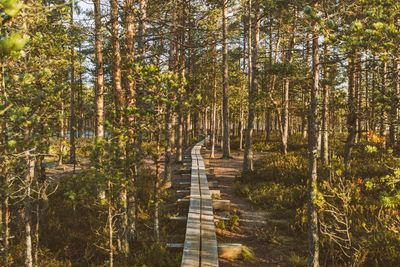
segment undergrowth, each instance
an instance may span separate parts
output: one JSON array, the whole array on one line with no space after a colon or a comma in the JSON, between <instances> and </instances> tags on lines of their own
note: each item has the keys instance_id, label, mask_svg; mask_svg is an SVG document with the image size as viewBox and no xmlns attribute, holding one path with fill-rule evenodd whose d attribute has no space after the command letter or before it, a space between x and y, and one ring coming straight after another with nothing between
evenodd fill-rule
<instances>
[{"instance_id":1,"label":"undergrowth","mask_svg":"<svg viewBox=\"0 0 400 267\"><path fill-rule=\"evenodd\" d=\"M347 265L356 263L368 266L395 266L400 260L400 240L398 232L400 228L400 219L398 211L400 204L400 188L399 184L400 163L391 149L385 149L380 140L376 138L365 137L354 147L353 158L348 176L344 179L343 148L343 136L338 136L330 141L332 158L329 166L324 166L318 161L319 196L317 203L319 207L321 261L326 265ZM282 155L279 151L278 140L275 135L270 143L258 138L254 144L254 149L260 151L271 151L264 157L254 162L254 172L244 173L237 179L237 192L268 212L268 229L259 230L259 235L273 248L284 248L292 252L285 260L287 265L305 266L307 255L307 191L308 157L305 140L298 136L290 138L288 155Z\"/></svg>"}]
</instances>

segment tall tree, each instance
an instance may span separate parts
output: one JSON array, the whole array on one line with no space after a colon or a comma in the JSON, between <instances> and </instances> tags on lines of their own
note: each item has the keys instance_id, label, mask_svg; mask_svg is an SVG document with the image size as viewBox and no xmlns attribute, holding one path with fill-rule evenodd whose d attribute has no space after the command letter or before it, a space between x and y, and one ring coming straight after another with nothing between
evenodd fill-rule
<instances>
[{"instance_id":1,"label":"tall tree","mask_svg":"<svg viewBox=\"0 0 400 267\"><path fill-rule=\"evenodd\" d=\"M75 107L75 66L74 59L75 55L74 42L75 42L74 35L74 0L71 1L70 16L70 39L71 59L70 88L71 88L70 97L70 162L75 165L76 161L75 137L76 124Z\"/></svg>"},{"instance_id":2,"label":"tall tree","mask_svg":"<svg viewBox=\"0 0 400 267\"><path fill-rule=\"evenodd\" d=\"M289 97L290 81L288 77L284 77L283 82L282 105L283 106L281 116L281 123L280 130L281 134L282 152L283 154L287 154L288 139L289 131ZM293 62L294 51L296 39L297 17L297 7L295 7L293 22L292 31L285 60L285 64L288 65L292 64Z\"/></svg>"},{"instance_id":3,"label":"tall tree","mask_svg":"<svg viewBox=\"0 0 400 267\"><path fill-rule=\"evenodd\" d=\"M345 146L344 156L344 160L346 175L350 167L351 155L355 140L356 136L356 111L357 101L355 93L355 60L356 50L352 49L350 52L348 63L349 64L348 69L348 114L347 121L348 135Z\"/></svg>"},{"instance_id":4,"label":"tall tree","mask_svg":"<svg viewBox=\"0 0 400 267\"><path fill-rule=\"evenodd\" d=\"M312 43L312 85L310 95L310 103L308 129L308 141L309 163L308 186L308 202L309 248L309 266L319 266L319 247L318 224L317 206L315 202L317 195L317 141L318 137L317 118L318 105L319 77L320 64L319 59L319 44L318 25L316 22L313 28Z\"/></svg>"},{"instance_id":5,"label":"tall tree","mask_svg":"<svg viewBox=\"0 0 400 267\"><path fill-rule=\"evenodd\" d=\"M250 9L250 14L252 18L251 22L252 22L253 39L252 44L252 64L251 87L249 93L249 97L248 118L246 136L244 156L243 167L243 172L249 171L253 171L253 160L252 137L254 127L255 111L256 99L258 91L258 57L260 34L260 13L259 11L260 7L259 0L255 0L253 10ZM251 8L251 2L248 7Z\"/></svg>"},{"instance_id":6,"label":"tall tree","mask_svg":"<svg viewBox=\"0 0 400 267\"><path fill-rule=\"evenodd\" d=\"M229 102L229 81L228 58L228 23L227 16L228 2L227 0L223 0L223 5L222 9L223 17L222 15L223 23L223 158L230 158L230 135Z\"/></svg>"},{"instance_id":7,"label":"tall tree","mask_svg":"<svg viewBox=\"0 0 400 267\"><path fill-rule=\"evenodd\" d=\"M125 110L124 114L125 126L127 130L127 140L125 146L125 177L127 180L127 184L131 186L128 188L124 187L122 196L125 200L123 208L124 213L123 217L122 228L123 249L126 257L129 253L130 248L129 243L136 238L136 211L137 205L134 186L135 186L135 168L133 162L134 155L139 153L134 153L135 145L135 122L136 120L134 111L136 107L136 79L134 71L135 49L135 35L134 12L134 0L125 0L124 3L125 25L125 47L126 57L124 67L127 78L125 92Z\"/></svg>"},{"instance_id":8,"label":"tall tree","mask_svg":"<svg viewBox=\"0 0 400 267\"><path fill-rule=\"evenodd\" d=\"M95 30L95 51L96 73L96 81L95 85L96 89L96 121L95 136L100 138L104 137L104 127L103 123L104 115L104 78L103 63L102 40L102 32L101 11L100 0L93 0L94 6Z\"/></svg>"},{"instance_id":9,"label":"tall tree","mask_svg":"<svg viewBox=\"0 0 400 267\"><path fill-rule=\"evenodd\" d=\"M117 0L110 0L110 11L111 33L111 38L112 70L113 92L114 97L115 113L115 120L116 128L121 127L122 123L123 94L121 80L121 58L120 51L119 28L118 15L119 9Z\"/></svg>"},{"instance_id":10,"label":"tall tree","mask_svg":"<svg viewBox=\"0 0 400 267\"><path fill-rule=\"evenodd\" d=\"M174 143L173 123L174 111L172 103L174 99L173 98L172 94L168 94L166 106L165 121L165 137L164 137L166 141L164 151L165 149L165 180L167 185L171 185L172 165L172 159L171 161L172 153L172 147ZM171 36L169 46L169 51L168 70L174 74L176 74L177 59L176 50L176 45L175 41ZM176 36L177 20L176 8L177 6L177 0L173 0L172 5L172 12L171 17L172 23L169 31L172 36ZM173 86L169 83L169 90Z\"/></svg>"},{"instance_id":11,"label":"tall tree","mask_svg":"<svg viewBox=\"0 0 400 267\"><path fill-rule=\"evenodd\" d=\"M322 138L321 155L321 159L324 164L328 164L329 152L329 97L330 76L329 67L329 48L328 44L324 44L324 56L325 62L324 66L323 89L323 94L322 117Z\"/></svg>"},{"instance_id":12,"label":"tall tree","mask_svg":"<svg viewBox=\"0 0 400 267\"><path fill-rule=\"evenodd\" d=\"M186 48L185 50L186 42L186 29L187 15L186 17L187 11L187 4L186 0L182 0L180 5L179 12L180 18L179 16L181 26L178 31L179 53L178 61L179 71L179 75L181 87L178 91L178 106L177 104L178 121L177 130L176 159L177 162L182 162L183 158L183 134L184 119L185 107L183 103L183 97L185 92L185 88L184 83L186 75L185 76L186 66L185 56Z\"/></svg>"}]
</instances>

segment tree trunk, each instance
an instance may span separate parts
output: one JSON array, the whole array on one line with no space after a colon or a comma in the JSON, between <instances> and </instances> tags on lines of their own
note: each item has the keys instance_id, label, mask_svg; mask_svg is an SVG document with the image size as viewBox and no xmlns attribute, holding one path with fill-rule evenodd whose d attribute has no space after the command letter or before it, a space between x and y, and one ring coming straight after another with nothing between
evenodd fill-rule
<instances>
[{"instance_id":1,"label":"tree trunk","mask_svg":"<svg viewBox=\"0 0 400 267\"><path fill-rule=\"evenodd\" d=\"M143 61L144 61L146 53L146 46L145 42L146 28L147 12L147 8L148 0L141 0L139 1L140 5L140 17L138 43L138 47L142 62Z\"/></svg>"},{"instance_id":2,"label":"tree trunk","mask_svg":"<svg viewBox=\"0 0 400 267\"><path fill-rule=\"evenodd\" d=\"M345 147L344 158L345 171L346 177L350 166L351 155L356 135L356 109L355 86L355 50L353 49L350 53L349 63L348 76L348 120L347 118L348 135Z\"/></svg>"},{"instance_id":3,"label":"tree trunk","mask_svg":"<svg viewBox=\"0 0 400 267\"><path fill-rule=\"evenodd\" d=\"M181 12L180 16L181 22L181 27L179 31L179 41L181 45L179 47L179 70L180 68L179 74L179 78L182 83L185 77L185 45L186 36L185 32L186 20L186 13L185 2L183 2L181 8ZM183 85L178 96L179 100L178 107L178 116L177 139L177 145L176 162L182 162L183 154L183 134L184 114L183 95L184 87Z\"/></svg>"},{"instance_id":4,"label":"tree trunk","mask_svg":"<svg viewBox=\"0 0 400 267\"><path fill-rule=\"evenodd\" d=\"M383 64L382 73L382 77L381 92L383 100L382 99L381 108L380 127L380 136L384 136L385 135L386 119L386 111L385 113L386 104L385 97L386 93L386 89L387 71L387 61L384 61Z\"/></svg>"},{"instance_id":5,"label":"tree trunk","mask_svg":"<svg viewBox=\"0 0 400 267\"><path fill-rule=\"evenodd\" d=\"M123 94L121 82L121 63L120 48L118 28L119 28L118 17L119 8L118 7L118 0L110 0L110 11L111 33L111 39L112 61L112 69L113 91L116 116L115 119L115 124L116 128L121 127L122 123L122 115L121 117L123 102Z\"/></svg>"},{"instance_id":6,"label":"tree trunk","mask_svg":"<svg viewBox=\"0 0 400 267\"><path fill-rule=\"evenodd\" d=\"M329 152L329 145L328 141L329 135L329 109L328 111L329 105L329 83L330 85L329 78L330 80L329 66L327 63L329 60L329 48L327 44L325 44L324 49L325 58L324 73L323 99L322 114L322 140L321 155L321 159L323 164L328 164Z\"/></svg>"},{"instance_id":7,"label":"tree trunk","mask_svg":"<svg viewBox=\"0 0 400 267\"><path fill-rule=\"evenodd\" d=\"M260 33L260 19L259 8L260 10L259 0L255 0L254 7L254 16L252 20L252 26L254 34L253 39L252 46L252 74L251 89L249 92L249 108L246 136L243 167L243 172L253 171L253 160L252 137L254 127L255 111L255 105L256 97L258 89L258 53ZM251 15L252 13L253 9L249 9ZM248 2L251 8L251 1Z\"/></svg>"},{"instance_id":8,"label":"tree trunk","mask_svg":"<svg viewBox=\"0 0 400 267\"><path fill-rule=\"evenodd\" d=\"M215 56L213 60L213 77L212 96L212 100L211 121L211 156L209 157L213 158L215 157L215 153L216 129L216 118L217 92L217 85L216 66L217 62L216 47L214 43L212 50L213 50L213 55Z\"/></svg>"},{"instance_id":9,"label":"tree trunk","mask_svg":"<svg viewBox=\"0 0 400 267\"><path fill-rule=\"evenodd\" d=\"M113 227L112 204L112 188L111 181L108 181L108 189L109 193L108 200L108 220L109 242L109 266L112 267L113 267L113 249L114 251L113 244Z\"/></svg>"},{"instance_id":10,"label":"tree trunk","mask_svg":"<svg viewBox=\"0 0 400 267\"><path fill-rule=\"evenodd\" d=\"M1 188L1 199L3 202L1 205L1 225L3 232L3 261L4 267L8 267L9 265L8 259L9 247L9 191L10 181L9 183L8 157L6 156L3 163L5 167L1 169L2 173L1 176L4 180L0 182ZM5 85L4 68L4 62L0 61L1 64L0 69L0 76L1 93L3 97L3 101L4 107L8 105L7 100L8 98ZM0 126L0 140L2 145L7 144L8 142L8 132L7 134L8 125L7 120L3 120L3 122ZM6 155L8 152L5 146L1 146L4 148L0 151ZM4 114L4 118L7 118L8 115L6 111Z\"/></svg>"},{"instance_id":11,"label":"tree trunk","mask_svg":"<svg viewBox=\"0 0 400 267\"><path fill-rule=\"evenodd\" d=\"M60 120L59 145L59 149L58 162L58 166L61 166L63 163L64 144L64 119L65 109L64 100L62 97L61 102ZM63 97L63 92L61 94Z\"/></svg>"},{"instance_id":12,"label":"tree trunk","mask_svg":"<svg viewBox=\"0 0 400 267\"><path fill-rule=\"evenodd\" d=\"M173 124L172 119L173 121L174 113L171 103L173 100L171 96L169 95L168 103L166 104L165 125L166 130L165 133L165 138L166 142L165 147L165 182L168 187L171 185L172 165L171 156L172 158L172 147L174 144L173 138L174 140ZM168 67L170 72L176 73L176 64L177 66L175 50L176 52L175 43L172 38L169 44L169 65ZM177 4L176 0L173 1L172 16L172 25L170 29L170 35L172 36L176 35L176 10Z\"/></svg>"},{"instance_id":13,"label":"tree trunk","mask_svg":"<svg viewBox=\"0 0 400 267\"><path fill-rule=\"evenodd\" d=\"M376 58L375 54L373 54L372 61L372 70L373 68L372 75L372 88L371 101L370 99L371 105L371 116L370 121L371 119L370 126L372 131L376 132L376 106L375 93L374 93L376 90Z\"/></svg>"},{"instance_id":14,"label":"tree trunk","mask_svg":"<svg viewBox=\"0 0 400 267\"><path fill-rule=\"evenodd\" d=\"M74 0L71 1L70 18L70 33L71 55L71 60L70 64L71 72L71 79L70 84L71 88L70 109L70 161L75 167L76 161L75 137L76 124L75 113L75 86L74 84L75 80L74 57L75 53L74 44L74 34L73 30L74 24Z\"/></svg>"},{"instance_id":15,"label":"tree trunk","mask_svg":"<svg viewBox=\"0 0 400 267\"><path fill-rule=\"evenodd\" d=\"M155 161L156 169L156 180L154 186L154 238L155 242L159 242L159 195L160 175L160 129L157 129L156 138L157 148Z\"/></svg>"},{"instance_id":16,"label":"tree trunk","mask_svg":"<svg viewBox=\"0 0 400 267\"><path fill-rule=\"evenodd\" d=\"M309 115L309 128L308 132L309 140L309 171L308 194L308 209L309 239L309 266L319 266L319 247L318 224L317 206L314 199L317 197L317 128L317 103L319 87L319 45L318 36L315 32L313 35L312 48L312 73L313 81L311 89L311 103ZM314 26L314 31L318 32L318 26Z\"/></svg>"},{"instance_id":17,"label":"tree trunk","mask_svg":"<svg viewBox=\"0 0 400 267\"><path fill-rule=\"evenodd\" d=\"M96 78L95 85L96 89L95 93L96 101L96 117L95 136L100 138L104 138L104 128L103 124L104 114L104 95L103 97L104 89L104 80L103 63L102 40L102 30L101 13L100 0L93 0L94 6L95 28L95 51L96 73Z\"/></svg>"},{"instance_id":18,"label":"tree trunk","mask_svg":"<svg viewBox=\"0 0 400 267\"><path fill-rule=\"evenodd\" d=\"M244 111L242 106L240 109L240 115L239 132L239 150L243 150L243 140L244 124Z\"/></svg>"},{"instance_id":19,"label":"tree trunk","mask_svg":"<svg viewBox=\"0 0 400 267\"><path fill-rule=\"evenodd\" d=\"M82 67L79 72L79 88L77 97L78 113L77 130L77 134L80 139L83 135L83 119L84 115L83 106L83 78L84 70ZM82 43L80 43L79 46L79 65L83 67L82 60L82 53Z\"/></svg>"},{"instance_id":20,"label":"tree trunk","mask_svg":"<svg viewBox=\"0 0 400 267\"><path fill-rule=\"evenodd\" d=\"M28 168L28 170L25 176L25 190L24 213L25 235L25 267L33 267L32 248L32 243L31 232L32 220L31 197L31 186L33 178L34 178L35 162L29 152L27 152L26 157L26 161Z\"/></svg>"},{"instance_id":21,"label":"tree trunk","mask_svg":"<svg viewBox=\"0 0 400 267\"><path fill-rule=\"evenodd\" d=\"M397 139L398 125L398 105L400 89L399 73L400 71L400 63L396 60L394 58L393 63L394 83L393 94L391 98L391 109L390 130L390 145L392 149L395 148L395 144Z\"/></svg>"},{"instance_id":22,"label":"tree trunk","mask_svg":"<svg viewBox=\"0 0 400 267\"><path fill-rule=\"evenodd\" d=\"M229 118L229 85L228 62L228 25L227 16L228 0L224 0L223 3L223 62L223 158L230 158L230 139Z\"/></svg>"},{"instance_id":23,"label":"tree trunk","mask_svg":"<svg viewBox=\"0 0 400 267\"><path fill-rule=\"evenodd\" d=\"M125 118L125 126L127 129L127 140L125 150L125 174L126 178L131 184L131 188L128 189L124 188L122 197L127 200L123 207L124 211L122 228L123 236L122 235L124 252L126 256L129 254L129 241L132 241L136 239L136 199L134 191L136 170L131 158L138 152L134 153L135 145L135 125L136 119L134 114L128 114L126 111ZM127 109L136 107L136 101L135 97L136 91L136 83L135 74L132 68L132 64L134 64L135 54L135 35L134 12L134 0L124 0L125 26L125 36L126 34L125 44L126 58L125 67L128 78L126 82L125 97L125 104Z\"/></svg>"},{"instance_id":24,"label":"tree trunk","mask_svg":"<svg viewBox=\"0 0 400 267\"><path fill-rule=\"evenodd\" d=\"M4 169L4 192L3 190L4 196L4 203L2 204L3 208L2 215L3 216L2 220L3 224L2 223L3 231L3 259L4 267L8 267L9 266L8 262L9 242L9 195L8 190L9 188L8 171L7 169Z\"/></svg>"},{"instance_id":25,"label":"tree trunk","mask_svg":"<svg viewBox=\"0 0 400 267\"><path fill-rule=\"evenodd\" d=\"M285 77L283 81L283 86L282 103L283 109L282 107L281 122L281 134L282 152L285 156L287 153L288 140L289 128L289 93L290 83L289 78ZM293 62L293 54L294 47L296 40L297 15L297 8L295 11L293 23L292 33L289 45L287 54L285 59L285 63L289 65Z\"/></svg>"},{"instance_id":26,"label":"tree trunk","mask_svg":"<svg viewBox=\"0 0 400 267\"><path fill-rule=\"evenodd\" d=\"M34 260L34 266L37 267L39 266L39 251L40 245L39 247L40 238L40 234L39 236L40 230L40 198L41 190L38 184L38 190L39 190L38 194L38 198L36 199L37 203L36 204L36 215L35 234L35 241Z\"/></svg>"}]
</instances>

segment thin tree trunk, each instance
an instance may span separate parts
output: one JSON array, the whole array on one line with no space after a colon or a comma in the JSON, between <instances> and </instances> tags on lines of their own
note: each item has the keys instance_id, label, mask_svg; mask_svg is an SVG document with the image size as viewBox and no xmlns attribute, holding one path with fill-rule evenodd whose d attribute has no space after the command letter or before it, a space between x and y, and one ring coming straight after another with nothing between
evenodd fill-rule
<instances>
[{"instance_id":1,"label":"thin tree trunk","mask_svg":"<svg viewBox=\"0 0 400 267\"><path fill-rule=\"evenodd\" d=\"M32 243L31 232L32 220L31 197L31 186L33 178L34 178L35 162L29 152L26 153L26 161L28 168L28 170L25 176L25 190L24 213L25 235L25 267L33 267L32 248Z\"/></svg>"},{"instance_id":2,"label":"thin tree trunk","mask_svg":"<svg viewBox=\"0 0 400 267\"><path fill-rule=\"evenodd\" d=\"M145 37L146 33L147 8L147 0L140 0L139 3L140 14L139 23L138 49L139 49L141 63L144 65L145 61L146 49ZM136 171L138 176L140 175L141 165L140 167L142 155L141 150L142 152L143 133L139 127L137 140L136 143L136 150L137 154L136 159ZM138 93L139 96L136 104L139 109L141 109L143 104L141 100L142 98L143 90L139 90ZM138 125L142 125L141 118L140 116L138 119ZM131 5L134 6L134 0ZM134 23L132 20L132 26Z\"/></svg>"},{"instance_id":3,"label":"thin tree trunk","mask_svg":"<svg viewBox=\"0 0 400 267\"><path fill-rule=\"evenodd\" d=\"M255 0L254 5L254 17L252 20L252 26L254 33L252 45L252 74L251 89L249 93L249 108L246 136L244 156L243 167L243 172L253 171L253 160L252 137L254 127L255 111L255 102L258 89L258 55L260 32L260 19L259 8L260 10L259 0ZM253 9L250 9L250 14L252 14ZM252 3L249 0L250 8Z\"/></svg>"},{"instance_id":4,"label":"thin tree trunk","mask_svg":"<svg viewBox=\"0 0 400 267\"><path fill-rule=\"evenodd\" d=\"M81 138L83 135L83 118L84 114L83 107L83 77L84 69L80 69L79 74L79 86L77 98L78 111L77 132L78 137ZM82 66L82 43L79 43L79 65Z\"/></svg>"},{"instance_id":5,"label":"thin tree trunk","mask_svg":"<svg viewBox=\"0 0 400 267\"><path fill-rule=\"evenodd\" d=\"M9 242L9 195L8 191L9 185L8 174L8 170L4 168L4 187L5 193L3 190L4 194L4 201L2 209L3 208L4 209L2 213L3 219L3 225L2 223L3 229L3 259L4 267L8 267L9 266L8 262Z\"/></svg>"},{"instance_id":6,"label":"thin tree trunk","mask_svg":"<svg viewBox=\"0 0 400 267\"><path fill-rule=\"evenodd\" d=\"M386 104L384 98L385 100L386 89L387 71L387 61L384 61L383 64L382 73L382 77L381 92L383 99L381 104L381 108L380 127L380 136L384 136L385 135L386 119L386 111L385 113Z\"/></svg>"},{"instance_id":7,"label":"thin tree trunk","mask_svg":"<svg viewBox=\"0 0 400 267\"><path fill-rule=\"evenodd\" d=\"M230 139L229 118L229 84L228 61L228 26L227 15L228 1L224 0L223 3L223 158L230 158Z\"/></svg>"},{"instance_id":8,"label":"thin tree trunk","mask_svg":"<svg viewBox=\"0 0 400 267\"><path fill-rule=\"evenodd\" d=\"M208 120L207 107L205 107L204 110L204 123L203 134L206 139L208 132L208 122L209 124ZM205 145L206 147L206 143L207 143L205 139Z\"/></svg>"},{"instance_id":9,"label":"thin tree trunk","mask_svg":"<svg viewBox=\"0 0 400 267\"><path fill-rule=\"evenodd\" d=\"M104 89L104 80L103 63L102 40L102 30L101 13L100 0L93 0L94 6L95 28L95 51L96 73L96 81L95 85L96 89L95 93L96 101L96 119L95 136L100 138L104 138L104 128L103 124L104 112L104 95L103 97Z\"/></svg>"},{"instance_id":10,"label":"thin tree trunk","mask_svg":"<svg viewBox=\"0 0 400 267\"><path fill-rule=\"evenodd\" d=\"M134 191L135 183L135 167L131 160L136 153L133 152L135 145L135 123L136 119L134 114L125 113L125 127L127 127L128 135L125 150L125 174L127 179L131 184L131 188L128 189L124 188L123 196L122 197L127 200L124 205L124 212L122 229L123 237L122 235L124 252L127 257L130 249L129 242L136 239L136 199ZM125 26L125 36L126 34L125 44L126 58L125 67L128 78L126 82L125 97L125 104L127 109L136 107L136 101L135 97L136 89L136 81L134 78L134 72L131 65L134 63L135 53L135 36L134 11L134 0L124 0Z\"/></svg>"},{"instance_id":11,"label":"thin tree trunk","mask_svg":"<svg viewBox=\"0 0 400 267\"><path fill-rule=\"evenodd\" d=\"M357 141L361 141L362 133L362 114L361 116L362 110L362 72L363 74L362 67L362 58L361 54L360 54L357 61L357 87L358 87L357 91L357 96L358 100L357 105Z\"/></svg>"},{"instance_id":12,"label":"thin tree trunk","mask_svg":"<svg viewBox=\"0 0 400 267\"><path fill-rule=\"evenodd\" d=\"M141 57L141 60L144 61L146 52L146 46L145 42L146 28L147 12L147 8L148 0L141 0L139 1L140 7L140 16L138 45L139 53Z\"/></svg>"},{"instance_id":13,"label":"thin tree trunk","mask_svg":"<svg viewBox=\"0 0 400 267\"><path fill-rule=\"evenodd\" d=\"M371 112L370 112L369 93L369 88L370 78L369 73L371 72L369 60L369 56L367 55L366 54L365 71L365 112L367 120L366 118L365 121L365 130L367 131L371 129L370 120Z\"/></svg>"},{"instance_id":14,"label":"thin tree trunk","mask_svg":"<svg viewBox=\"0 0 400 267\"><path fill-rule=\"evenodd\" d=\"M155 242L159 242L159 195L160 175L160 131L161 130L157 129L156 139L157 147L155 162L156 166L156 179L154 187L154 238Z\"/></svg>"},{"instance_id":15,"label":"thin tree trunk","mask_svg":"<svg viewBox=\"0 0 400 267\"><path fill-rule=\"evenodd\" d=\"M394 83L394 87L393 89L394 95L392 96L391 103L391 110L390 131L390 144L391 148L395 148L395 144L396 142L397 136L396 136L398 128L398 105L400 89L400 83L399 79L400 65L397 60L394 59L393 62Z\"/></svg>"},{"instance_id":16,"label":"thin tree trunk","mask_svg":"<svg viewBox=\"0 0 400 267\"><path fill-rule=\"evenodd\" d=\"M9 180L8 161L8 157L4 157L4 168L0 171L2 171L2 175L1 175L4 179L1 185L1 199L4 201L1 206L1 225L3 232L3 259L4 267L8 267L9 265L8 259L9 247L9 185L10 187ZM7 106L8 98L5 85L4 68L4 62L0 61L1 65L0 68L1 74L0 72L1 77L0 79L1 91L3 98L3 102L4 106ZM6 119L0 126L0 136L2 144L7 144L8 140L8 132L7 134L8 124ZM7 152L6 146L2 146L5 148L1 151L6 155L8 151ZM4 118L7 118L7 112L4 113Z\"/></svg>"},{"instance_id":17,"label":"thin tree trunk","mask_svg":"<svg viewBox=\"0 0 400 267\"><path fill-rule=\"evenodd\" d=\"M110 11L111 31L111 35L112 65L112 75L114 95L114 101L116 114L115 123L117 128L121 127L122 123L122 115L121 117L123 102L123 94L121 82L121 63L120 48L118 28L119 28L118 17L119 8L118 7L118 0L110 0Z\"/></svg>"},{"instance_id":18,"label":"thin tree trunk","mask_svg":"<svg viewBox=\"0 0 400 267\"><path fill-rule=\"evenodd\" d=\"M185 46L186 36L185 32L186 20L186 4L184 0L181 7L181 27L179 31L179 40L181 44L179 47L179 67L180 69L179 74L179 78L182 83L185 77ZM183 156L183 132L184 116L183 93L183 85L179 93L178 114L177 137L177 145L176 162L182 162Z\"/></svg>"},{"instance_id":19,"label":"thin tree trunk","mask_svg":"<svg viewBox=\"0 0 400 267\"><path fill-rule=\"evenodd\" d=\"M111 43L112 65L112 71L113 93L115 110L114 131L116 132L115 145L119 146L115 153L115 164L117 169L123 169L123 163L120 158L123 153L123 146L121 138L117 138L121 133L123 125L123 118L122 111L124 103L121 76L121 61L119 35L119 24L118 20L119 8L117 0L110 0L110 12L111 34ZM118 241L123 240L117 244L122 244L117 248L121 249L125 257L127 257L128 251L128 245L126 241L126 206L127 201L126 188L122 188L121 197L124 204L118 207L119 211L123 214L118 222L117 235ZM110 251L112 246L112 229L110 229ZM111 250L110 252L110 266L113 264L112 259L113 255ZM111 209L109 212L109 216L112 216Z\"/></svg>"},{"instance_id":20,"label":"thin tree trunk","mask_svg":"<svg viewBox=\"0 0 400 267\"><path fill-rule=\"evenodd\" d=\"M39 233L40 227L40 198L41 190L42 189L38 188L39 192L38 191L38 196L36 206L36 217L35 236L35 242L34 261L34 266L37 267L39 266L39 258L38 260L39 254L39 247L40 237Z\"/></svg>"},{"instance_id":21,"label":"thin tree trunk","mask_svg":"<svg viewBox=\"0 0 400 267\"><path fill-rule=\"evenodd\" d=\"M213 62L213 75L212 100L211 121L211 156L209 157L213 158L215 157L216 127L216 108L217 102L216 104L217 98L217 85L216 66L217 62L216 53L216 48L215 44L214 44L212 49L214 57Z\"/></svg>"},{"instance_id":22,"label":"thin tree trunk","mask_svg":"<svg viewBox=\"0 0 400 267\"><path fill-rule=\"evenodd\" d=\"M309 235L309 266L313 266L315 267L319 266L319 247L318 224L317 206L314 199L317 197L317 120L317 103L319 87L319 45L318 36L315 32L313 35L312 48L312 71L313 81L311 89L311 103L309 115L309 167L308 197L308 213ZM318 26L314 26L314 32L318 31Z\"/></svg>"},{"instance_id":23,"label":"thin tree trunk","mask_svg":"<svg viewBox=\"0 0 400 267\"><path fill-rule=\"evenodd\" d=\"M71 60L70 64L71 72L71 79L70 84L71 88L70 109L70 162L74 164L75 167L76 161L75 138L76 123L75 114L75 84L74 86L75 78L74 57L75 53L74 44L74 35L73 31L74 23L74 0L71 1L70 18L70 33L71 55Z\"/></svg>"},{"instance_id":24,"label":"thin tree trunk","mask_svg":"<svg viewBox=\"0 0 400 267\"><path fill-rule=\"evenodd\" d=\"M108 206L108 221L109 239L109 266L112 267L113 267L113 249L114 251L113 244L113 227L112 218L113 220L112 213L112 188L111 181L108 181L108 189L109 193Z\"/></svg>"},{"instance_id":25,"label":"thin tree trunk","mask_svg":"<svg viewBox=\"0 0 400 267\"><path fill-rule=\"evenodd\" d=\"M172 97L169 97L168 102L166 105L165 124L166 131L165 132L165 138L166 142L165 147L165 183L168 187L171 185L172 165L171 157L172 155L172 147L174 144L173 140L174 136L173 129L173 125L172 121L174 116L173 114L174 112L171 105ZM176 52L175 43L172 39L169 44L169 71L170 71L175 73L177 64L175 50ZM172 25L170 31L171 36L176 36L176 8L177 4L176 0L173 1L172 16Z\"/></svg>"},{"instance_id":26,"label":"thin tree trunk","mask_svg":"<svg viewBox=\"0 0 400 267\"><path fill-rule=\"evenodd\" d=\"M271 111L269 107L266 112L266 123L265 121L266 125L266 141L270 141L271 129Z\"/></svg>"},{"instance_id":27,"label":"thin tree trunk","mask_svg":"<svg viewBox=\"0 0 400 267\"><path fill-rule=\"evenodd\" d=\"M240 138L239 143L239 149L242 150L243 150L243 141L244 125L244 111L242 106L240 109L240 116L239 137Z\"/></svg>"},{"instance_id":28,"label":"thin tree trunk","mask_svg":"<svg viewBox=\"0 0 400 267\"><path fill-rule=\"evenodd\" d=\"M350 166L351 155L355 140L356 134L356 109L355 86L355 53L356 53L353 49L350 54L349 62L348 77L349 75L348 82L348 106L349 110L347 122L348 130L348 135L345 147L344 158L345 169L346 177Z\"/></svg>"},{"instance_id":29,"label":"thin tree trunk","mask_svg":"<svg viewBox=\"0 0 400 267\"><path fill-rule=\"evenodd\" d=\"M321 159L323 164L328 164L329 152L329 142L328 144L329 133L328 129L329 125L329 84L330 75L329 70L329 64L325 63L324 70L324 78L323 95L322 118L322 140L321 155ZM325 44L324 49L325 58L325 62L328 62L329 60L329 48L327 44Z\"/></svg>"},{"instance_id":30,"label":"thin tree trunk","mask_svg":"<svg viewBox=\"0 0 400 267\"><path fill-rule=\"evenodd\" d=\"M376 58L375 54L373 54L372 61L372 70L373 68L372 75L372 88L371 101L370 99L371 105L371 120L370 125L372 131L376 132L376 122L375 118L376 114L376 104L374 94L375 96L374 92L376 91Z\"/></svg>"},{"instance_id":31,"label":"thin tree trunk","mask_svg":"<svg viewBox=\"0 0 400 267\"><path fill-rule=\"evenodd\" d=\"M59 153L58 162L58 166L61 166L63 163L64 144L64 122L65 107L64 103L64 99L61 99L60 123L59 142L59 149L60 149ZM63 97L63 91L61 94L62 94Z\"/></svg>"},{"instance_id":32,"label":"thin tree trunk","mask_svg":"<svg viewBox=\"0 0 400 267\"><path fill-rule=\"evenodd\" d=\"M281 134L282 152L285 156L287 153L288 140L289 128L289 93L290 83L289 78L283 78L283 86L282 103L283 109L282 107L281 128ZM296 40L297 15L297 10L295 10L294 18L293 23L292 33L285 61L286 64L292 64L293 60L293 54L294 47Z\"/></svg>"}]
</instances>

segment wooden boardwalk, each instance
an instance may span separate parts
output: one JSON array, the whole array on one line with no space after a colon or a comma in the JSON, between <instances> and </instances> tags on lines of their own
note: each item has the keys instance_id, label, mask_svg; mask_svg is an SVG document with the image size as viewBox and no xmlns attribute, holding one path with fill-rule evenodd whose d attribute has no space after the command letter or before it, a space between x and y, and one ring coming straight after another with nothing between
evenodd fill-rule
<instances>
[{"instance_id":1,"label":"wooden boardwalk","mask_svg":"<svg viewBox=\"0 0 400 267\"><path fill-rule=\"evenodd\" d=\"M191 161L192 159L191 172L190 205L187 220L186 232L181 266L187 267L204 266L219 266L218 261L218 251L215 228L212 201L207 179L204 162L200 152L201 147L205 141L201 141L194 146L191 152Z\"/></svg>"}]
</instances>

